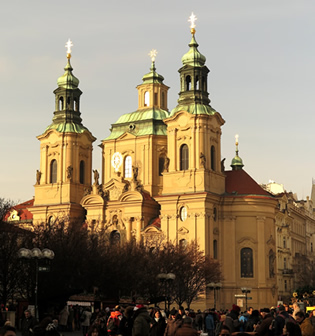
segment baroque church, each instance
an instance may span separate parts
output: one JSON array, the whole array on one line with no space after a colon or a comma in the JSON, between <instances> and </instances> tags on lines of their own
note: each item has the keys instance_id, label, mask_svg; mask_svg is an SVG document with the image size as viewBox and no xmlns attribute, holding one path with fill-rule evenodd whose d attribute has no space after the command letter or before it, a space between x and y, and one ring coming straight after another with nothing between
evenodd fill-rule
<instances>
[{"instance_id":1,"label":"baroque church","mask_svg":"<svg viewBox=\"0 0 315 336\"><path fill-rule=\"evenodd\" d=\"M73 219L84 218L90 230L110 230L112 239L123 241L134 239L138 242L143 240L152 244L165 239L175 241L184 246L188 241L197 240L207 255L221 261L224 280L218 296L218 307L229 307L237 301L235 295L242 294L241 287L251 288L251 306L260 307L275 305L278 299L276 276L276 244L275 215L278 202L273 195L257 184L243 168L243 163L238 154L238 140L236 140L236 154L231 163L231 169L226 169L221 158L221 129L225 122L221 114L210 105L208 89L208 69L205 56L199 52L196 40L195 19L191 16L191 38L188 51L182 56L182 66L179 70L179 96L177 106L168 111L168 86L164 84L164 77L157 72L155 61L155 51L150 52L152 61L150 72L144 75L141 84L137 86L138 94L138 110L120 116L111 128L110 136L101 141L102 171L93 170L92 161L93 144L96 139L82 121L80 110L81 92L78 79L74 76L71 61L71 41L68 42L67 62L64 73L58 80L58 86L55 92L55 110L52 122L38 138L40 142L40 167L37 173L33 205L28 207L34 223L48 222L58 217ZM209 307L214 297L210 290L206 296L205 307Z\"/></svg>"}]
</instances>

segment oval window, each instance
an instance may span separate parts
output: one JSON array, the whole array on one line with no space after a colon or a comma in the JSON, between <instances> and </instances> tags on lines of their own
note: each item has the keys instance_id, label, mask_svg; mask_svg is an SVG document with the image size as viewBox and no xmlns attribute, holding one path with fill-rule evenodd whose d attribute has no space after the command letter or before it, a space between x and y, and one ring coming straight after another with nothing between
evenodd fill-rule
<instances>
[{"instance_id":1,"label":"oval window","mask_svg":"<svg viewBox=\"0 0 315 336\"><path fill-rule=\"evenodd\" d=\"M180 208L180 219L181 221L185 221L187 218L187 208L184 206Z\"/></svg>"}]
</instances>

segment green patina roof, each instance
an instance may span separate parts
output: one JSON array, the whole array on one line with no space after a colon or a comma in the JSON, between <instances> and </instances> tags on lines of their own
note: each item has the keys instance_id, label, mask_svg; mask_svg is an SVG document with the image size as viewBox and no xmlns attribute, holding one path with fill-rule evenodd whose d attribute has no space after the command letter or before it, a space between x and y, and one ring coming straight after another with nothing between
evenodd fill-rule
<instances>
[{"instance_id":1,"label":"green patina roof","mask_svg":"<svg viewBox=\"0 0 315 336\"><path fill-rule=\"evenodd\" d=\"M72 122L62 122L64 123L59 123L57 124L53 123L47 127L44 133L48 130L52 130L53 129L59 132L63 133L67 132L76 133L83 133L84 131L88 131L89 133L89 130L81 124L77 124Z\"/></svg>"},{"instance_id":2,"label":"green patina roof","mask_svg":"<svg viewBox=\"0 0 315 336\"><path fill-rule=\"evenodd\" d=\"M82 124L81 113L72 109L65 108L67 109L59 110L55 111L52 123L46 128L44 133L49 130L55 130L62 133L82 133L86 131L90 133L90 131ZM64 92L64 99L66 99L66 92L72 91L81 94L81 92L78 88L79 83L79 79L75 77L72 73L73 68L70 63L70 56L68 59L66 67L64 68L65 72L57 81L58 87L54 92Z\"/></svg>"},{"instance_id":3,"label":"green patina roof","mask_svg":"<svg viewBox=\"0 0 315 336\"><path fill-rule=\"evenodd\" d=\"M209 105L200 104L196 103L191 103L193 104L185 105L178 104L180 105L178 105L171 111L170 116L172 116L176 113L180 111L186 111L191 114L201 115L204 114L209 115L213 115L218 112Z\"/></svg>"},{"instance_id":4,"label":"green patina roof","mask_svg":"<svg viewBox=\"0 0 315 336\"><path fill-rule=\"evenodd\" d=\"M133 134L136 136L151 135L167 135L166 126L162 120L169 117L169 112L159 108L153 107L154 108L149 108L138 110L134 112L122 115L117 122L112 125L111 132L110 136L105 139L106 140L116 139L117 138L126 132Z\"/></svg>"},{"instance_id":5,"label":"green patina roof","mask_svg":"<svg viewBox=\"0 0 315 336\"><path fill-rule=\"evenodd\" d=\"M242 160L238 155L238 150L236 150L236 154L234 158L233 158L230 166L234 169L232 170L238 170L242 169L244 165Z\"/></svg>"},{"instance_id":6,"label":"green patina roof","mask_svg":"<svg viewBox=\"0 0 315 336\"><path fill-rule=\"evenodd\" d=\"M150 71L151 70L148 74L144 75L142 79L143 80L143 84L149 84L156 83L163 84L164 77L156 72L155 64L154 60L151 65Z\"/></svg>"},{"instance_id":7,"label":"green patina roof","mask_svg":"<svg viewBox=\"0 0 315 336\"><path fill-rule=\"evenodd\" d=\"M182 63L185 65L197 66L198 67L204 66L206 59L206 57L199 52L197 48L199 46L195 39L194 35L193 35L190 43L189 44L190 49L189 50L182 58Z\"/></svg>"},{"instance_id":8,"label":"green patina roof","mask_svg":"<svg viewBox=\"0 0 315 336\"><path fill-rule=\"evenodd\" d=\"M78 87L79 83L79 79L75 77L72 73L73 68L72 67L70 63L70 58L68 58L68 61L66 67L64 68L65 72L62 76L58 78L57 82L58 86L63 88L70 89L74 89Z\"/></svg>"}]
</instances>

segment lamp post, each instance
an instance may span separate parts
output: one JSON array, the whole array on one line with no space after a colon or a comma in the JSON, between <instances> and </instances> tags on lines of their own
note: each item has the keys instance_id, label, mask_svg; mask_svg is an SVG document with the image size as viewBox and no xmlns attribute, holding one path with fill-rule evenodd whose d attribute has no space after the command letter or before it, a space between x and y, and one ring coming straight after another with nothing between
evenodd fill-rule
<instances>
[{"instance_id":1,"label":"lamp post","mask_svg":"<svg viewBox=\"0 0 315 336\"><path fill-rule=\"evenodd\" d=\"M245 295L246 310L246 312L248 308L247 305L248 299L248 295L251 291L251 288L243 287L241 289L242 293L246 294Z\"/></svg>"},{"instance_id":2,"label":"lamp post","mask_svg":"<svg viewBox=\"0 0 315 336\"><path fill-rule=\"evenodd\" d=\"M167 289L170 283L175 280L176 277L175 274L171 273L161 273L157 275L157 278L162 282L160 283L164 283L164 287L165 301L165 310L166 312L167 304Z\"/></svg>"},{"instance_id":3,"label":"lamp post","mask_svg":"<svg viewBox=\"0 0 315 336\"><path fill-rule=\"evenodd\" d=\"M222 284L220 282L216 283L212 282L208 284L207 283L206 287L209 288L209 289L214 291L214 309L216 309L217 294L217 290L220 290L222 288Z\"/></svg>"},{"instance_id":4,"label":"lamp post","mask_svg":"<svg viewBox=\"0 0 315 336\"><path fill-rule=\"evenodd\" d=\"M39 259L43 259L52 260L54 257L54 252L51 250L46 248L42 250L38 248L34 248L31 250L25 248L21 248L18 252L18 257L21 259L29 259L35 260L35 291L34 289L35 295L35 316L38 321L39 316L38 311L38 272L41 271L49 271L49 266L41 267L39 267Z\"/></svg>"}]
</instances>

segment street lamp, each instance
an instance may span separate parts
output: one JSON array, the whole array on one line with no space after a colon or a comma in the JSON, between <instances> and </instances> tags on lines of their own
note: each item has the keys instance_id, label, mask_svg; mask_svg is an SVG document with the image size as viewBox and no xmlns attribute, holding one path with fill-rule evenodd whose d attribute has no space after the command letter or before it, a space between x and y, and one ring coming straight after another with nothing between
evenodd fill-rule
<instances>
[{"instance_id":1,"label":"street lamp","mask_svg":"<svg viewBox=\"0 0 315 336\"><path fill-rule=\"evenodd\" d=\"M51 260L53 259L55 255L53 251L49 249L45 248L46 249L41 250L38 248L34 248L31 250L25 248L21 248L18 252L18 257L21 259L31 259L35 260L35 316L38 320L39 316L38 311L38 272L41 271L49 271L49 266L43 267L39 267L38 263L39 259L46 259Z\"/></svg>"},{"instance_id":2,"label":"street lamp","mask_svg":"<svg viewBox=\"0 0 315 336\"><path fill-rule=\"evenodd\" d=\"M157 277L163 284L164 282L164 286L165 302L165 310L166 312L167 304L167 288L168 284L169 284L173 281L174 281L176 277L175 274L171 273L161 273L157 275Z\"/></svg>"},{"instance_id":3,"label":"street lamp","mask_svg":"<svg viewBox=\"0 0 315 336\"><path fill-rule=\"evenodd\" d=\"M247 310L248 294L251 292L251 288L243 287L241 289L242 293L246 294L245 295L246 308L246 312Z\"/></svg>"},{"instance_id":4,"label":"street lamp","mask_svg":"<svg viewBox=\"0 0 315 336\"><path fill-rule=\"evenodd\" d=\"M216 283L212 282L208 284L207 283L206 287L209 288L209 289L214 291L214 309L216 309L217 292L218 289L219 291L222 287L222 284L220 282Z\"/></svg>"}]
</instances>

